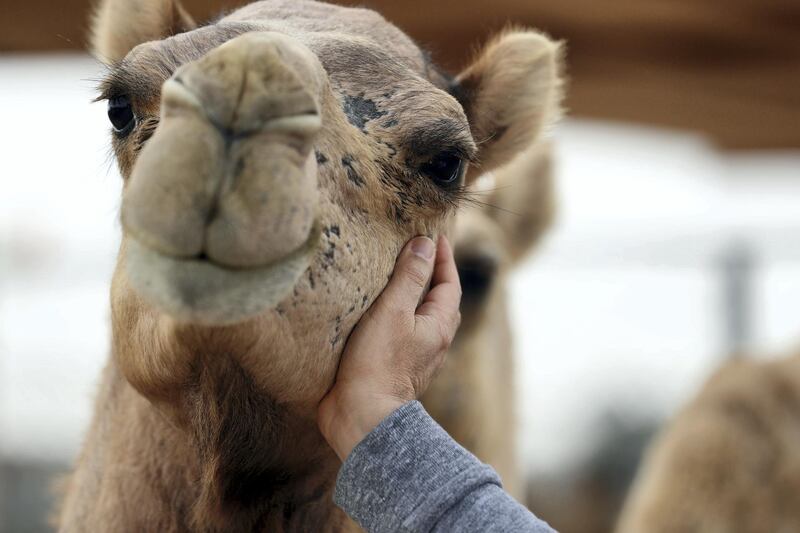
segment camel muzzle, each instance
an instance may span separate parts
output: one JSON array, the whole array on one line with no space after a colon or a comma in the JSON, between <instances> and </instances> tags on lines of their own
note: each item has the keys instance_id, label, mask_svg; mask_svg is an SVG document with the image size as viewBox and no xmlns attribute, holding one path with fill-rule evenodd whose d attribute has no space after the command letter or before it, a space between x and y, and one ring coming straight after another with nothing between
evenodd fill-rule
<instances>
[{"instance_id":1,"label":"camel muzzle","mask_svg":"<svg viewBox=\"0 0 800 533\"><path fill-rule=\"evenodd\" d=\"M325 74L313 53L295 40L277 33L250 33L232 40L198 60L183 66L163 85L160 125L139 156L123 197L122 222L127 238L128 278L141 295L177 319L214 325L239 321L277 305L290 291L307 267L319 241L317 165L312 148L321 124L318 100Z\"/></svg>"}]
</instances>

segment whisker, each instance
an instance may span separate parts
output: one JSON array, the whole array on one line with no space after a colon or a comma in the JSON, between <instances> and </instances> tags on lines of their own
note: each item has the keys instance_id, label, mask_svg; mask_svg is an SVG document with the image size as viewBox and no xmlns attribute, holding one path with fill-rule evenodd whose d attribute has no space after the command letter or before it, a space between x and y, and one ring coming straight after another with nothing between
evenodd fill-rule
<instances>
[{"instance_id":1,"label":"whisker","mask_svg":"<svg viewBox=\"0 0 800 533\"><path fill-rule=\"evenodd\" d=\"M490 209L510 214L521 218L523 215L505 208L478 199L483 195L483 191L473 191L466 188L465 186L460 189L452 192L453 203L470 206L469 207Z\"/></svg>"}]
</instances>

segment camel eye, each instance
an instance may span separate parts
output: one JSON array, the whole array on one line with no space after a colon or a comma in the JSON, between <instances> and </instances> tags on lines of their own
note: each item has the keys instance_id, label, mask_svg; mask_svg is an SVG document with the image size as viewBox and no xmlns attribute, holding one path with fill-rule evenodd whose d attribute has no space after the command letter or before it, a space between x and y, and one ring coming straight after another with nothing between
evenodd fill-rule
<instances>
[{"instance_id":1,"label":"camel eye","mask_svg":"<svg viewBox=\"0 0 800 533\"><path fill-rule=\"evenodd\" d=\"M463 160L458 154L451 152L444 152L426 163L421 168L421 172L435 181L438 185L447 186L454 184L460 179L463 167Z\"/></svg>"},{"instance_id":2,"label":"camel eye","mask_svg":"<svg viewBox=\"0 0 800 533\"><path fill-rule=\"evenodd\" d=\"M124 135L130 132L135 124L135 117L129 100L126 96L114 97L108 101L108 116L114 130L117 134Z\"/></svg>"}]
</instances>

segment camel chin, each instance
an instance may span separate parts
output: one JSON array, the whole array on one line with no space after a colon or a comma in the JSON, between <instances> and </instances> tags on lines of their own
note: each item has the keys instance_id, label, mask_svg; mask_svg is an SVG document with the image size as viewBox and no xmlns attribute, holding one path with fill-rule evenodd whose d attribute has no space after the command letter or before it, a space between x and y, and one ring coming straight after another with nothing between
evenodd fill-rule
<instances>
[{"instance_id":1,"label":"camel chin","mask_svg":"<svg viewBox=\"0 0 800 533\"><path fill-rule=\"evenodd\" d=\"M240 269L225 268L205 259L189 259L172 257L156 251L133 238L129 241L127 251L127 272L132 287L145 300L178 322L209 326L226 326L242 322L275 308L278 304L289 296L299 279L308 268L318 248L322 230L317 223L302 246L283 258L263 267Z\"/></svg>"}]
</instances>

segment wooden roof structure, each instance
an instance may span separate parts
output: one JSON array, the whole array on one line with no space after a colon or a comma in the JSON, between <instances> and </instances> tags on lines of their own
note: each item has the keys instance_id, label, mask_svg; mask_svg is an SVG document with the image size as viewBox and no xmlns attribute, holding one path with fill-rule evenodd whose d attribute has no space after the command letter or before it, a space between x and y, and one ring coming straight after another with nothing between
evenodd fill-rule
<instances>
[{"instance_id":1,"label":"wooden roof structure","mask_svg":"<svg viewBox=\"0 0 800 533\"><path fill-rule=\"evenodd\" d=\"M703 132L725 149L771 149L800 148L800 3L796 0L612 0L603 3L591 0L366 0L358 4L377 9L432 51L434 59L454 72L468 60L474 49L492 33L510 24L536 27L567 43L569 85L567 107L573 116L636 122ZM90 0L6 0L0 10L0 51L47 51L85 48ZM235 6L236 0L184 0L184 5L200 21Z\"/></svg>"}]
</instances>

